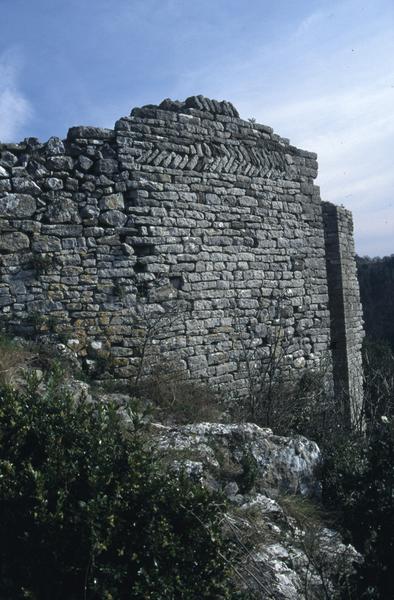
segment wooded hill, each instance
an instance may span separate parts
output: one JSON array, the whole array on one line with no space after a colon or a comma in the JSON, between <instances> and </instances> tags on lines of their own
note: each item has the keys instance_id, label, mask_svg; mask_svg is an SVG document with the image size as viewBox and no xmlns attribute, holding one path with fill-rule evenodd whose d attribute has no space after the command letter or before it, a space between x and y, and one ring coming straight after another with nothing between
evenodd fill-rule
<instances>
[{"instance_id":1,"label":"wooded hill","mask_svg":"<svg viewBox=\"0 0 394 600\"><path fill-rule=\"evenodd\" d=\"M365 330L368 337L375 339L387 340L393 350L394 348L394 253L393 255L381 258L360 257L356 257L360 287L361 300L363 307L365 326Z\"/></svg>"}]
</instances>

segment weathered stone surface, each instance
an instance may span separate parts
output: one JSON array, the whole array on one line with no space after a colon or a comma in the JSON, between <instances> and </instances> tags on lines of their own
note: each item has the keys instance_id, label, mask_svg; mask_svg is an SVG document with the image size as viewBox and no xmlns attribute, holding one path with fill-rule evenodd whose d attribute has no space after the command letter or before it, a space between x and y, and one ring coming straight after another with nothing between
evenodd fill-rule
<instances>
[{"instance_id":1,"label":"weathered stone surface","mask_svg":"<svg viewBox=\"0 0 394 600\"><path fill-rule=\"evenodd\" d=\"M8 179L0 179L0 193L8 192L11 191L11 181Z\"/></svg>"},{"instance_id":2,"label":"weathered stone surface","mask_svg":"<svg viewBox=\"0 0 394 600\"><path fill-rule=\"evenodd\" d=\"M68 198L60 198L49 206L46 212L46 217L49 223L76 223L80 222L78 207L75 202Z\"/></svg>"},{"instance_id":3,"label":"weathered stone surface","mask_svg":"<svg viewBox=\"0 0 394 600\"><path fill-rule=\"evenodd\" d=\"M18 162L18 158L12 153L8 151L2 151L0 155L0 163L2 166L11 168L12 167Z\"/></svg>"},{"instance_id":4,"label":"weathered stone surface","mask_svg":"<svg viewBox=\"0 0 394 600\"><path fill-rule=\"evenodd\" d=\"M96 207L88 206L84 206L81 210L80 212L82 219L87 220L95 220L98 216L100 212L98 208Z\"/></svg>"},{"instance_id":5,"label":"weathered stone surface","mask_svg":"<svg viewBox=\"0 0 394 600\"><path fill-rule=\"evenodd\" d=\"M57 252L61 252L61 244L60 239L50 236L41 236L34 239L32 243L32 248L34 252L40 253Z\"/></svg>"},{"instance_id":6,"label":"weathered stone surface","mask_svg":"<svg viewBox=\"0 0 394 600\"><path fill-rule=\"evenodd\" d=\"M29 218L36 212L36 200L31 196L27 194L16 194L10 193L0 199L0 215L19 218Z\"/></svg>"},{"instance_id":7,"label":"weathered stone surface","mask_svg":"<svg viewBox=\"0 0 394 600\"><path fill-rule=\"evenodd\" d=\"M127 219L126 215L118 210L107 210L100 215L99 219L100 223L107 226L116 227L122 227L125 223Z\"/></svg>"},{"instance_id":8,"label":"weathered stone surface","mask_svg":"<svg viewBox=\"0 0 394 600\"><path fill-rule=\"evenodd\" d=\"M12 185L15 192L30 194L37 194L41 192L40 187L32 180L28 178L21 177L19 178L12 178Z\"/></svg>"},{"instance_id":9,"label":"weathered stone surface","mask_svg":"<svg viewBox=\"0 0 394 600\"><path fill-rule=\"evenodd\" d=\"M65 154L65 149L63 141L59 138L55 137L51 137L48 141L46 145L46 151L48 155L61 155Z\"/></svg>"},{"instance_id":10,"label":"weathered stone surface","mask_svg":"<svg viewBox=\"0 0 394 600\"><path fill-rule=\"evenodd\" d=\"M50 177L45 180L45 187L50 190L54 191L56 190L60 190L64 187L62 179L57 178L53 177Z\"/></svg>"},{"instance_id":11,"label":"weathered stone surface","mask_svg":"<svg viewBox=\"0 0 394 600\"><path fill-rule=\"evenodd\" d=\"M248 542L239 560L239 567L246 589L256 591L256 598L277 598L283 600L305 600L312 598L340 597L340 587L354 571L354 564L361 561L361 557L351 545L344 544L339 533L327 527L324 521L300 522L294 516L302 501L297 494L312 497L319 493L320 487L316 472L320 459L320 451L316 444L300 436L293 438L274 436L270 429L262 429L252 424L198 423L194 425L168 427L152 424L153 436L152 445L160 456L168 457L176 473L181 470L210 489L221 490L230 501L223 522L227 535L235 534L234 539L239 544L244 535ZM246 465L250 464L251 456L257 466L254 480L247 489L241 489Z\"/></svg>"},{"instance_id":12,"label":"weathered stone surface","mask_svg":"<svg viewBox=\"0 0 394 600\"><path fill-rule=\"evenodd\" d=\"M48 158L47 163L50 169L58 171L68 171L72 169L73 165L73 161L71 157L67 156L52 156Z\"/></svg>"},{"instance_id":13,"label":"weathered stone surface","mask_svg":"<svg viewBox=\"0 0 394 600\"><path fill-rule=\"evenodd\" d=\"M100 201L100 208L103 210L124 210L124 204L123 195L119 193L117 194L112 194L108 196L103 197Z\"/></svg>"},{"instance_id":14,"label":"weathered stone surface","mask_svg":"<svg viewBox=\"0 0 394 600\"><path fill-rule=\"evenodd\" d=\"M117 161L112 159L101 159L96 162L95 167L96 173L101 174L107 175L111 175L115 172L117 171L118 167Z\"/></svg>"},{"instance_id":15,"label":"weathered stone surface","mask_svg":"<svg viewBox=\"0 0 394 600\"><path fill-rule=\"evenodd\" d=\"M78 127L73 127L69 129L67 139L70 140L78 139L109 140L114 137L114 131L110 129L99 128L97 127L80 126Z\"/></svg>"},{"instance_id":16,"label":"weathered stone surface","mask_svg":"<svg viewBox=\"0 0 394 600\"><path fill-rule=\"evenodd\" d=\"M87 157L85 156L80 156L78 160L78 164L80 168L84 171L88 171L93 165L93 161Z\"/></svg>"},{"instance_id":17,"label":"weathered stone surface","mask_svg":"<svg viewBox=\"0 0 394 600\"><path fill-rule=\"evenodd\" d=\"M17 232L11 233L5 233L0 235L0 251L9 252L17 252L28 249L30 245L29 237L23 233Z\"/></svg>"},{"instance_id":18,"label":"weathered stone surface","mask_svg":"<svg viewBox=\"0 0 394 600\"><path fill-rule=\"evenodd\" d=\"M275 489L290 493L298 493L309 496L318 495L320 490L316 475L316 471L320 463L321 457L318 445L301 436L293 438L282 437L274 435L270 429L263 429L252 423L238 424L200 423L193 425L178 426L164 429L163 434L156 440L159 451L188 452L194 456L193 460L202 462L208 470L218 468L221 461L227 460L227 464L241 465L245 454L251 455L254 459L258 468L257 476L261 485L267 489Z\"/></svg>"}]
</instances>

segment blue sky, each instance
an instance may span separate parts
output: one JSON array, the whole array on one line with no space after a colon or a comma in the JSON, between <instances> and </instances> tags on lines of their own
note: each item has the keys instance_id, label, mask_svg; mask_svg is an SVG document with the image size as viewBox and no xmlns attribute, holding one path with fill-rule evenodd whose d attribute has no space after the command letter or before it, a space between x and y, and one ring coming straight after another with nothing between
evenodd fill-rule
<instances>
[{"instance_id":1,"label":"blue sky","mask_svg":"<svg viewBox=\"0 0 394 600\"><path fill-rule=\"evenodd\" d=\"M357 253L383 256L394 252L394 0L27 0L0 0L0 140L16 141L30 135L44 140L53 135L64 136L71 125L90 124L111 127L117 118L130 112L132 107L161 101L165 97L183 99L194 93L232 101L243 116L271 126L298 146L319 153L319 182L323 198L345 206L354 212Z\"/></svg>"}]
</instances>

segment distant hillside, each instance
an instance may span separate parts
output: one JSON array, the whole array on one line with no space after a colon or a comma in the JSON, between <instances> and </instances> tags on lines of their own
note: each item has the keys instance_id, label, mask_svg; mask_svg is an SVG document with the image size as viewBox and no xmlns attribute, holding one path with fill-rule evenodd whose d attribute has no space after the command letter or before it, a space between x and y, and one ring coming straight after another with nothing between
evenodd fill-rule
<instances>
[{"instance_id":1,"label":"distant hillside","mask_svg":"<svg viewBox=\"0 0 394 600\"><path fill-rule=\"evenodd\" d=\"M386 339L394 350L394 255L382 258L356 257L360 287L361 299L363 307L366 334L371 337L377 339Z\"/></svg>"}]
</instances>

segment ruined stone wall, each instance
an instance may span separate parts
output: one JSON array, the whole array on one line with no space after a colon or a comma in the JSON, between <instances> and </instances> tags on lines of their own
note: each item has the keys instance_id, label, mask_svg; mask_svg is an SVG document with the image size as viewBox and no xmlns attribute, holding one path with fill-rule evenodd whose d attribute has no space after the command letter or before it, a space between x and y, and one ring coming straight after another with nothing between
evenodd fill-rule
<instances>
[{"instance_id":1,"label":"ruined stone wall","mask_svg":"<svg viewBox=\"0 0 394 600\"><path fill-rule=\"evenodd\" d=\"M133 375L140 359L141 313L157 315L160 310L182 306L177 318L166 318L164 331L155 330L153 343L195 377L245 392L247 388L247 361L268 356L276 339L285 350L279 367L288 373L314 367L330 354L330 322L322 205L314 179L317 173L316 155L296 148L265 126L241 120L232 104L193 97L183 103L166 100L160 105L133 109L131 116L118 120L113 131L84 126L71 128L65 141L53 138L43 145L32 138L18 145L1 146L0 175L0 302L2 322L16 331L49 330L74 348L89 365L104 348L110 350L114 374L123 380ZM357 303L357 281L349 280ZM342 241L349 240L350 230L343 231ZM347 259L351 270L353 260L350 247ZM355 312L354 328L361 323Z\"/></svg>"}]
</instances>

